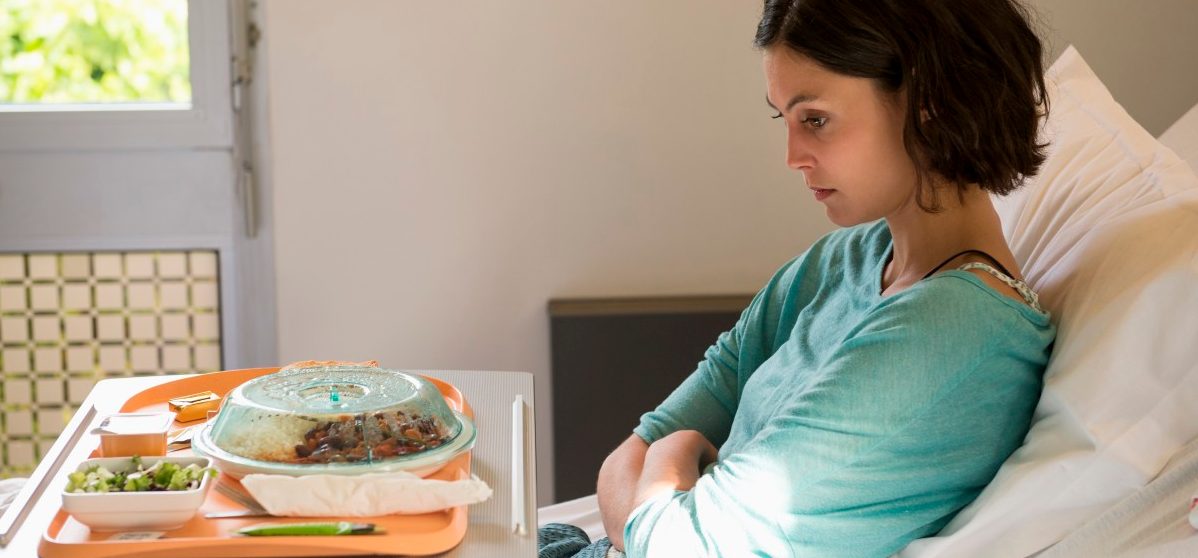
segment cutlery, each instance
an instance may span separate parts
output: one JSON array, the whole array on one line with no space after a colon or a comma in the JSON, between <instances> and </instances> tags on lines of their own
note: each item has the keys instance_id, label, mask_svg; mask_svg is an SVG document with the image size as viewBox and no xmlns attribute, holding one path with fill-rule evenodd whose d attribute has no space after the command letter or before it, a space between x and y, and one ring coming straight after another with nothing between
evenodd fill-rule
<instances>
[{"instance_id":1,"label":"cutlery","mask_svg":"<svg viewBox=\"0 0 1198 558\"><path fill-rule=\"evenodd\" d=\"M265 510L240 510L238 511L210 512L205 514L204 518L211 519L239 518L260 517L276 517Z\"/></svg>"},{"instance_id":2,"label":"cutlery","mask_svg":"<svg viewBox=\"0 0 1198 558\"><path fill-rule=\"evenodd\" d=\"M221 512L209 512L204 517L213 519L222 518L249 517L274 517L250 495L224 482L218 482L215 486L216 490L223 495L246 508L245 510L241 510Z\"/></svg>"}]
</instances>

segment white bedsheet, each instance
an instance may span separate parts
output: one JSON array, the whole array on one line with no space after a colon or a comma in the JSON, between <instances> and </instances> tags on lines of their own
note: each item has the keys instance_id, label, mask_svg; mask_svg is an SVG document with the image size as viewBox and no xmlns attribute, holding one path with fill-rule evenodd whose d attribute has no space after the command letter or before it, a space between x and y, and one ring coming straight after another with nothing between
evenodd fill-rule
<instances>
[{"instance_id":1,"label":"white bedsheet","mask_svg":"<svg viewBox=\"0 0 1198 558\"><path fill-rule=\"evenodd\" d=\"M1198 557L1198 531L1188 523L1188 514L1191 497L1198 493L1198 440L1193 440L1178 453L1155 479L1102 514L1073 532L1059 543L1038 554L1036 558L1067 558L1096 556L1130 558L1151 558Z\"/></svg>"},{"instance_id":2,"label":"white bedsheet","mask_svg":"<svg viewBox=\"0 0 1198 558\"><path fill-rule=\"evenodd\" d=\"M1038 554L1036 558L1184 558L1198 557L1198 532L1187 521L1190 497L1198 493L1198 439L1189 444L1173 458L1157 478L1110 509L1081 527L1052 547ZM539 525L550 523L565 523L581 527L593 541L605 536L595 495L540 508L538 518Z\"/></svg>"},{"instance_id":3,"label":"white bedsheet","mask_svg":"<svg viewBox=\"0 0 1198 558\"><path fill-rule=\"evenodd\" d=\"M585 531L592 542L606 535L598 509L597 496L593 494L588 496L543 507L538 509L538 526L543 526L550 523L562 523L576 526Z\"/></svg>"}]
</instances>

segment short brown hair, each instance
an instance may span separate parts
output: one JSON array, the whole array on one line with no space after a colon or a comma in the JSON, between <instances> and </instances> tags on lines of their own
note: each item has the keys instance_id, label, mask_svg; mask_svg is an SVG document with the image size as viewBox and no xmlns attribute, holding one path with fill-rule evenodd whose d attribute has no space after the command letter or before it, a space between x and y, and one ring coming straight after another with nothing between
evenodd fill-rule
<instances>
[{"instance_id":1,"label":"short brown hair","mask_svg":"<svg viewBox=\"0 0 1198 558\"><path fill-rule=\"evenodd\" d=\"M1040 119L1048 113L1048 102L1044 83L1041 41L1031 27L1029 11L1014 0L766 0L754 44L760 49L783 45L836 73L874 79L886 92L906 92L906 116L903 135L905 149L916 163L920 184L916 199L920 207L933 213L941 208L936 192L924 188L926 175L932 171L960 188L973 183L994 194L1005 195L1020 186L1026 178L1035 175L1044 160L1046 144L1036 143Z\"/></svg>"}]
</instances>

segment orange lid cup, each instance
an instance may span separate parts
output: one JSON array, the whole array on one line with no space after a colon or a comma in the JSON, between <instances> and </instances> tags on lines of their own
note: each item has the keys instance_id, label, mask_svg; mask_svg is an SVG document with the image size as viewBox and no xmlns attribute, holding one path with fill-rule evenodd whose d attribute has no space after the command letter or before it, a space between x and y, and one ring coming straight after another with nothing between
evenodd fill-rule
<instances>
[{"instance_id":1,"label":"orange lid cup","mask_svg":"<svg viewBox=\"0 0 1198 558\"><path fill-rule=\"evenodd\" d=\"M175 419L175 412L157 412L155 413L119 413L106 417L92 433L101 435L101 452L104 457L155 456L165 456L167 448L167 435Z\"/></svg>"}]
</instances>

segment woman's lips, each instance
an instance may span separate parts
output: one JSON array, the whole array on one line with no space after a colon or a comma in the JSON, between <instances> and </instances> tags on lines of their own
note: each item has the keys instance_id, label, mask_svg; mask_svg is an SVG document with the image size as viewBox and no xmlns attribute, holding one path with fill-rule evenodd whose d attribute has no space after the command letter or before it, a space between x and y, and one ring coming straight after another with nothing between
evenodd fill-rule
<instances>
[{"instance_id":1,"label":"woman's lips","mask_svg":"<svg viewBox=\"0 0 1198 558\"><path fill-rule=\"evenodd\" d=\"M835 192L835 190L829 189L811 188L814 194L816 201L822 201Z\"/></svg>"}]
</instances>

